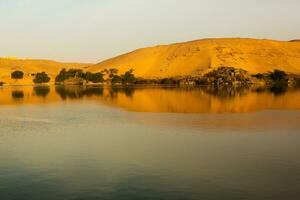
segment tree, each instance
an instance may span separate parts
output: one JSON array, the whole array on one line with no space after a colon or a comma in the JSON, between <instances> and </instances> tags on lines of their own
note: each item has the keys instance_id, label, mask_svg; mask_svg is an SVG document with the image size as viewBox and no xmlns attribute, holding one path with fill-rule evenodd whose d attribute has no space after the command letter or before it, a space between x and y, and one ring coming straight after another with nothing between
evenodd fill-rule
<instances>
[{"instance_id":1,"label":"tree","mask_svg":"<svg viewBox=\"0 0 300 200\"><path fill-rule=\"evenodd\" d=\"M66 70L64 67L57 76L56 75L55 82L61 82L65 80L66 78Z\"/></svg>"},{"instance_id":2,"label":"tree","mask_svg":"<svg viewBox=\"0 0 300 200\"><path fill-rule=\"evenodd\" d=\"M130 70L126 72L121 76L122 78L122 82L126 84L127 83L135 83L133 82L137 80L136 79L133 73L133 71L135 70L131 69Z\"/></svg>"},{"instance_id":3,"label":"tree","mask_svg":"<svg viewBox=\"0 0 300 200\"><path fill-rule=\"evenodd\" d=\"M260 73L258 73L251 76L254 77L258 79L263 79L264 77L264 75Z\"/></svg>"},{"instance_id":4,"label":"tree","mask_svg":"<svg viewBox=\"0 0 300 200\"><path fill-rule=\"evenodd\" d=\"M271 88L271 91L278 95L279 94L283 93L287 90L288 86L288 78L287 74L283 71L279 70L274 70L274 72L270 74L270 77L273 81Z\"/></svg>"},{"instance_id":5,"label":"tree","mask_svg":"<svg viewBox=\"0 0 300 200\"><path fill-rule=\"evenodd\" d=\"M64 67L56 77L55 80L56 83L61 82L62 82L71 78L79 78L86 79L86 74L80 69L70 69L67 71Z\"/></svg>"},{"instance_id":6,"label":"tree","mask_svg":"<svg viewBox=\"0 0 300 200\"><path fill-rule=\"evenodd\" d=\"M122 83L122 79L121 76L115 75L111 78L111 83L114 84Z\"/></svg>"},{"instance_id":7,"label":"tree","mask_svg":"<svg viewBox=\"0 0 300 200\"><path fill-rule=\"evenodd\" d=\"M94 83L100 83L104 81L104 74L100 72L95 73L87 72L85 75L85 79L88 81L90 81Z\"/></svg>"},{"instance_id":8,"label":"tree","mask_svg":"<svg viewBox=\"0 0 300 200\"><path fill-rule=\"evenodd\" d=\"M109 80L110 78L111 84L113 84L122 83L122 79L121 76L118 75L118 69L112 68L108 70Z\"/></svg>"},{"instance_id":9,"label":"tree","mask_svg":"<svg viewBox=\"0 0 300 200\"><path fill-rule=\"evenodd\" d=\"M39 83L48 83L50 81L50 77L44 72L40 73L37 73L33 81L33 82L38 84Z\"/></svg>"},{"instance_id":10,"label":"tree","mask_svg":"<svg viewBox=\"0 0 300 200\"><path fill-rule=\"evenodd\" d=\"M14 79L23 79L24 73L21 71L18 70L11 73L11 78Z\"/></svg>"},{"instance_id":11,"label":"tree","mask_svg":"<svg viewBox=\"0 0 300 200\"><path fill-rule=\"evenodd\" d=\"M287 75L284 71L278 70L276 70L278 69L274 70L274 72L270 74L270 78L275 81L286 80L287 80Z\"/></svg>"},{"instance_id":12,"label":"tree","mask_svg":"<svg viewBox=\"0 0 300 200\"><path fill-rule=\"evenodd\" d=\"M110 69L109 70L109 76L111 79L118 74L118 69L112 68Z\"/></svg>"}]
</instances>

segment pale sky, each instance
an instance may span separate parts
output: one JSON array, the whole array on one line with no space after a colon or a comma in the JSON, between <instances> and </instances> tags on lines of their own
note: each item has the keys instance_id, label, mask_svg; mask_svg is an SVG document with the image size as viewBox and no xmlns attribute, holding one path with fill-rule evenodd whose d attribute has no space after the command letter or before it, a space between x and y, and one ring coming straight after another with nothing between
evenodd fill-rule
<instances>
[{"instance_id":1,"label":"pale sky","mask_svg":"<svg viewBox=\"0 0 300 200\"><path fill-rule=\"evenodd\" d=\"M44 58L62 61L97 62L142 47L206 38L225 37L239 37L266 38L282 40L288 40L300 38L300 0L0 0L0 57Z\"/></svg>"}]
</instances>

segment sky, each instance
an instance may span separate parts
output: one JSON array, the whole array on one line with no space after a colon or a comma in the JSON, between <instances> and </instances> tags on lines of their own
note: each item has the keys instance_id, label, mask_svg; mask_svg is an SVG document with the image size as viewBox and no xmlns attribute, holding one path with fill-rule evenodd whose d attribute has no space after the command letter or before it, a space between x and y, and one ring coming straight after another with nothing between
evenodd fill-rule
<instances>
[{"instance_id":1,"label":"sky","mask_svg":"<svg viewBox=\"0 0 300 200\"><path fill-rule=\"evenodd\" d=\"M0 57L39 58L56 60L94 63L143 47L187 41L204 38L237 37L264 38L280 40L288 40L300 38L299 12L300 0L0 0Z\"/></svg>"}]
</instances>

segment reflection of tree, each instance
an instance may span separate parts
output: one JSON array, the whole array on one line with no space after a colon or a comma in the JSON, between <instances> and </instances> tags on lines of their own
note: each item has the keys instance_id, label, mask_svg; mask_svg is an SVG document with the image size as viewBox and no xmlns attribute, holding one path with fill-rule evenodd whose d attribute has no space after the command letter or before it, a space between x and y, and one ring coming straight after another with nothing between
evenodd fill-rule
<instances>
[{"instance_id":1,"label":"reflection of tree","mask_svg":"<svg viewBox=\"0 0 300 200\"><path fill-rule=\"evenodd\" d=\"M202 89L208 94L222 98L227 98L244 95L250 91L255 91L256 93L269 92L274 93L272 94L279 95L283 94L287 91L288 87L287 84L279 82L275 82L274 84L269 87L257 87L255 88L254 86L249 88L250 87L207 87Z\"/></svg>"},{"instance_id":2,"label":"reflection of tree","mask_svg":"<svg viewBox=\"0 0 300 200\"><path fill-rule=\"evenodd\" d=\"M227 86L229 87L207 87L202 89L207 93L211 95L216 96L220 98L230 98L232 97L245 95L246 93L250 91L251 90L247 87L233 87Z\"/></svg>"},{"instance_id":3,"label":"reflection of tree","mask_svg":"<svg viewBox=\"0 0 300 200\"><path fill-rule=\"evenodd\" d=\"M46 86L36 86L35 88L34 86L34 91L37 96L44 97L44 98L48 95L50 91L50 87Z\"/></svg>"},{"instance_id":4,"label":"reflection of tree","mask_svg":"<svg viewBox=\"0 0 300 200\"><path fill-rule=\"evenodd\" d=\"M110 93L110 98L117 98L117 97L119 93L123 93L128 97L132 98L133 95L135 91L135 88L131 87L112 87L111 89L110 87L109 95Z\"/></svg>"},{"instance_id":5,"label":"reflection of tree","mask_svg":"<svg viewBox=\"0 0 300 200\"><path fill-rule=\"evenodd\" d=\"M287 83L279 81L276 82L271 86L270 91L276 95L280 95L283 94L287 91L288 87Z\"/></svg>"},{"instance_id":6,"label":"reflection of tree","mask_svg":"<svg viewBox=\"0 0 300 200\"><path fill-rule=\"evenodd\" d=\"M16 91L12 91L12 98L15 99L23 99L24 97L24 92L22 91L14 90Z\"/></svg>"},{"instance_id":7,"label":"reflection of tree","mask_svg":"<svg viewBox=\"0 0 300 200\"><path fill-rule=\"evenodd\" d=\"M98 87L87 87L86 90L86 96L94 96L92 95L99 96L103 96L103 90L105 89Z\"/></svg>"},{"instance_id":8,"label":"reflection of tree","mask_svg":"<svg viewBox=\"0 0 300 200\"><path fill-rule=\"evenodd\" d=\"M68 98L71 99L79 99L84 97L85 96L94 96L92 95L98 96L102 96L103 94L103 88L97 87L93 87L75 86L62 86L54 88L56 91L64 101L65 100Z\"/></svg>"}]
</instances>

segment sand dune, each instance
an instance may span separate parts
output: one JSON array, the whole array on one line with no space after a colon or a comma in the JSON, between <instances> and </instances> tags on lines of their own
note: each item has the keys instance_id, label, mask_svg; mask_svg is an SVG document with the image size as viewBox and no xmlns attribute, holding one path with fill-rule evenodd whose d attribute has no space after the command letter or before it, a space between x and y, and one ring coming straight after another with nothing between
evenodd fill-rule
<instances>
[{"instance_id":1,"label":"sand dune","mask_svg":"<svg viewBox=\"0 0 300 200\"><path fill-rule=\"evenodd\" d=\"M90 64L70 63L65 63L47 60L43 60L23 59L1 58L0 59L0 81L5 83L8 84L16 85L21 84L19 85L28 84L32 84L33 76L32 78L31 74L39 72L46 72L51 78L51 79L52 84L56 76L62 68L76 68L83 69L89 65ZM24 79L20 80L12 80L11 77L11 73L16 70L20 70L24 72Z\"/></svg>"},{"instance_id":2,"label":"sand dune","mask_svg":"<svg viewBox=\"0 0 300 200\"><path fill-rule=\"evenodd\" d=\"M233 39L207 39L175 44L158 46L147 48L139 49L129 53L110 59L89 67L89 71L100 71L106 68L117 68L122 72L126 71L131 68L135 70L135 75L146 78L153 77L167 77L187 75L200 75L214 68L222 66L230 66L244 69L252 73L262 73L272 71L278 69L293 73L300 73L300 44L299 40L287 41L262 40L254 39L244 39L237 38Z\"/></svg>"},{"instance_id":3,"label":"sand dune","mask_svg":"<svg viewBox=\"0 0 300 200\"><path fill-rule=\"evenodd\" d=\"M283 41L248 39L233 38L235 39L206 39L182 43L171 44L139 49L134 51L102 62L97 64L63 63L54 61L46 60L16 59L6 58L0 58L0 81L12 85L32 84L33 77L30 74L44 71L50 75L52 84L59 71L63 68L73 68L82 69L86 71L96 72L111 68L117 68L122 73L130 69L135 69L134 73L139 77L150 78L159 78L192 75L190 76L196 76L201 75L215 68L222 66L228 66L245 69L251 73L263 73L272 71L276 68L287 72L300 74L300 40ZM24 79L16 81L10 78L11 72L17 70L22 70L25 74Z\"/></svg>"}]
</instances>

